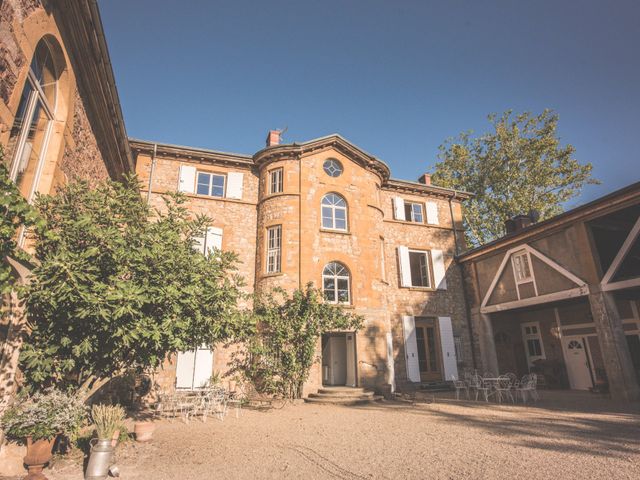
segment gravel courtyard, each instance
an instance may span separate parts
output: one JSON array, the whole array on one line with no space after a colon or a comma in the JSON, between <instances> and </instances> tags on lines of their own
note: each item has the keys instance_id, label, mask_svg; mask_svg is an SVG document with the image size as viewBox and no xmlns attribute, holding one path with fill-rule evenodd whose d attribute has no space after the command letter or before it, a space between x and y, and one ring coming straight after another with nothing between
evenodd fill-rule
<instances>
[{"instance_id":1,"label":"gravel courtyard","mask_svg":"<svg viewBox=\"0 0 640 480\"><path fill-rule=\"evenodd\" d=\"M196 420L187 425L179 421L159 423L152 444L123 444L118 463L123 480L224 478L235 479L265 478L410 479L511 479L515 478L538 479L640 479L640 413L636 407L615 408L609 401L582 396L563 395L554 399L549 391L545 397L534 406L485 404L481 402L457 402L450 399L436 398L434 403L411 404L387 402L358 407L347 407L316 405L287 405L284 409L267 411L243 410L239 419L231 412L223 423L212 418L206 423ZM66 461L57 463L47 474L53 480L80 480L79 465Z\"/></svg>"}]
</instances>

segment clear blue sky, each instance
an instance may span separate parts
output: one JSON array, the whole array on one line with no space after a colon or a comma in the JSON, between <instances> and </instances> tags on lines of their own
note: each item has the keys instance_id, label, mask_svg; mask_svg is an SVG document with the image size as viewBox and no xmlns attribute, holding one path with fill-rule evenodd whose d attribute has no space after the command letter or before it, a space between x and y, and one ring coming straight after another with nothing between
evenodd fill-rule
<instances>
[{"instance_id":1,"label":"clear blue sky","mask_svg":"<svg viewBox=\"0 0 640 480\"><path fill-rule=\"evenodd\" d=\"M303 141L336 132L390 164L394 177L414 180L434 163L441 142L465 130L488 131L487 113L509 110L537 112L550 107L559 113L561 142L574 144L578 160L593 162L595 175L604 184L585 188L584 195L568 204L569 208L640 179L640 157L637 147L640 123L640 4L637 0L433 1L373 0L303 0L235 1L101 0L100 5L128 133L137 138L251 154L263 147L268 129L288 127L284 141Z\"/></svg>"}]
</instances>

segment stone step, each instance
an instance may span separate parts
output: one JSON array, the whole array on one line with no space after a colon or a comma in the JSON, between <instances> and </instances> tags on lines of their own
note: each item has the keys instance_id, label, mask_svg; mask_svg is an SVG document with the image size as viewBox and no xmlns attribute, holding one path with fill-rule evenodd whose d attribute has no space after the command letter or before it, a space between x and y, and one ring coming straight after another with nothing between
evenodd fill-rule
<instances>
[{"instance_id":1,"label":"stone step","mask_svg":"<svg viewBox=\"0 0 640 480\"><path fill-rule=\"evenodd\" d=\"M356 397L311 397L311 395L303 400L308 403L331 405L338 405L349 406L362 405L374 402L382 399L384 397L373 395L374 396Z\"/></svg>"},{"instance_id":2,"label":"stone step","mask_svg":"<svg viewBox=\"0 0 640 480\"><path fill-rule=\"evenodd\" d=\"M363 388L345 387L325 387L318 389L318 394L329 395L350 396L367 395L374 393Z\"/></svg>"},{"instance_id":3,"label":"stone step","mask_svg":"<svg viewBox=\"0 0 640 480\"><path fill-rule=\"evenodd\" d=\"M308 395L311 398L329 398L352 399L358 399L356 398L364 399L371 398L375 395L373 391L354 393L356 392L323 392L321 388L317 393L312 393Z\"/></svg>"}]
</instances>

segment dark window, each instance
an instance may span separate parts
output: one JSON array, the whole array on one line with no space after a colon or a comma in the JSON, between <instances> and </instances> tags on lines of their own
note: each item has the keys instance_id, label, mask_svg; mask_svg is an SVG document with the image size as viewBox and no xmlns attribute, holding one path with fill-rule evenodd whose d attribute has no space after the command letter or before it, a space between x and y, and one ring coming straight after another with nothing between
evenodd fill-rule
<instances>
[{"instance_id":1,"label":"dark window","mask_svg":"<svg viewBox=\"0 0 640 480\"><path fill-rule=\"evenodd\" d=\"M428 256L427 252L417 251L409 251L409 255L411 275L411 284L415 287L430 287L430 282L428 260Z\"/></svg>"}]
</instances>

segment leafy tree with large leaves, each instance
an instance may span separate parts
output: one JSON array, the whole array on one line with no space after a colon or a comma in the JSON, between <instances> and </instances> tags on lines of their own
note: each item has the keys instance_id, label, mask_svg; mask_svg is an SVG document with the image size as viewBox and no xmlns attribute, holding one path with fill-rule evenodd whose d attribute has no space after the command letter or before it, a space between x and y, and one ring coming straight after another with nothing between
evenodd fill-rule
<instances>
[{"instance_id":1,"label":"leafy tree with large leaves","mask_svg":"<svg viewBox=\"0 0 640 480\"><path fill-rule=\"evenodd\" d=\"M501 236L505 233L504 222L513 215L537 212L541 221L563 211L563 203L579 194L584 185L600 183L591 176L592 167L590 163L581 164L574 156L575 148L570 145L562 146L557 135L558 115L549 109L536 116L528 112L515 115L510 110L499 116L493 114L488 117L495 131L473 138L470 132L462 133L459 137L448 140L441 146L432 181L440 186L467 191L476 195L465 203L464 214L467 241L470 246L476 247Z\"/></svg>"},{"instance_id":2,"label":"leafy tree with large leaves","mask_svg":"<svg viewBox=\"0 0 640 480\"><path fill-rule=\"evenodd\" d=\"M362 316L354 314L337 305L324 302L321 293L310 284L303 289L297 289L290 294L279 288L256 297L254 304L254 330L246 336L243 349L239 350L234 357L232 371L240 374L243 379L252 383L259 391L283 396L285 398L301 398L303 385L309 376L312 365L317 361L316 348L322 333L338 330L356 330L361 327L363 320Z\"/></svg>"},{"instance_id":3,"label":"leafy tree with large leaves","mask_svg":"<svg viewBox=\"0 0 640 480\"><path fill-rule=\"evenodd\" d=\"M179 194L166 196L164 209L152 210L141 199L136 178L132 176L121 182L105 181L92 190L86 182L80 181L67 185L54 196L40 196L35 203L45 223L35 230L37 263L25 295L25 300L31 331L21 352L21 367L29 384L37 389L52 384L83 388L87 397L108 380L127 369L142 371L158 367L168 354L203 344L211 345L238 335L243 324L242 315L236 307L241 296L241 278L234 272L237 260L235 253L217 251L206 257L194 249L194 237L201 234L209 220L204 217L191 218L184 205L186 199Z\"/></svg>"}]
</instances>

